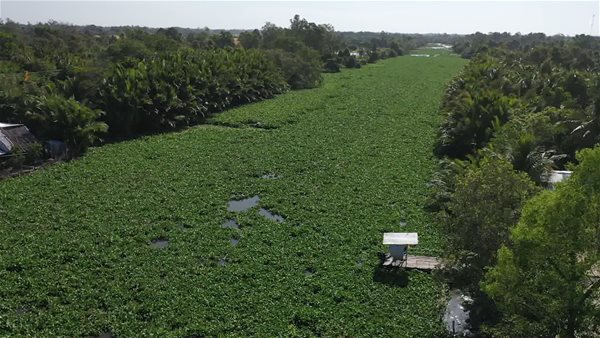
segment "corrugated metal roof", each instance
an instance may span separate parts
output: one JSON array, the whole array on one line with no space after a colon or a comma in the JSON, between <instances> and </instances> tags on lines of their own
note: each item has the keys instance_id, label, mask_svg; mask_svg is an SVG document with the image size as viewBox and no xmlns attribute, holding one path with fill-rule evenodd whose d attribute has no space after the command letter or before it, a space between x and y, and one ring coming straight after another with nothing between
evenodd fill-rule
<instances>
[{"instance_id":1,"label":"corrugated metal roof","mask_svg":"<svg viewBox=\"0 0 600 338\"><path fill-rule=\"evenodd\" d=\"M1 130L0 131L0 156L6 155L6 154L10 153L11 150L13 145L12 146L12 142L3 134Z\"/></svg>"},{"instance_id":2,"label":"corrugated metal roof","mask_svg":"<svg viewBox=\"0 0 600 338\"><path fill-rule=\"evenodd\" d=\"M418 245L418 233L384 233L383 244L386 245Z\"/></svg>"},{"instance_id":3,"label":"corrugated metal roof","mask_svg":"<svg viewBox=\"0 0 600 338\"><path fill-rule=\"evenodd\" d=\"M27 152L33 144L37 143L37 139L31 134L27 127L21 124L15 124L11 125L7 124L1 124L9 127L4 127L0 128L0 155L5 155L12 152L18 151L23 152Z\"/></svg>"}]
</instances>

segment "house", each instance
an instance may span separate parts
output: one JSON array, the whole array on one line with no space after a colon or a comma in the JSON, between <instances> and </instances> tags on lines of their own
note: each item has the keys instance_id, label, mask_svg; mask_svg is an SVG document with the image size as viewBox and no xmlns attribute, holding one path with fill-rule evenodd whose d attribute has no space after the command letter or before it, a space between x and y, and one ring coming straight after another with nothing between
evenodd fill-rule
<instances>
[{"instance_id":1,"label":"house","mask_svg":"<svg viewBox=\"0 0 600 338\"><path fill-rule=\"evenodd\" d=\"M0 123L0 157L7 156L16 152L27 152L33 144L39 143L37 140L25 125L21 124L16 124Z\"/></svg>"}]
</instances>

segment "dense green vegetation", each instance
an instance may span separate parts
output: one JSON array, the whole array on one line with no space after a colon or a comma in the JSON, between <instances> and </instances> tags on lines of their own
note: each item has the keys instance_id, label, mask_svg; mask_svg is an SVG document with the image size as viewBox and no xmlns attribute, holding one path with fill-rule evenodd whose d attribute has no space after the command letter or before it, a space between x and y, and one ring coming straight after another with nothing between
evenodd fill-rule
<instances>
[{"instance_id":1,"label":"dense green vegetation","mask_svg":"<svg viewBox=\"0 0 600 338\"><path fill-rule=\"evenodd\" d=\"M0 121L26 124L41 141L58 140L66 142L70 157L82 154L90 144L98 144L107 139L131 138L137 135L176 129L202 122L207 115L245 103L260 101L292 89L314 88L322 82L321 72L339 72L341 67L354 68L386 58L401 55L404 50L425 42L411 38L404 38L382 33L374 41L352 40L360 44L349 45L330 25L312 23L295 15L287 29L268 23L260 30L240 32L237 37L226 31L169 29L80 27L54 23L31 25L20 25L9 20L0 24Z\"/></svg>"},{"instance_id":2,"label":"dense green vegetation","mask_svg":"<svg viewBox=\"0 0 600 338\"><path fill-rule=\"evenodd\" d=\"M443 159L434 182L434 195L431 206L439 211L450 237L447 276L454 285L462 288L476 297L471 309L471 327L478 335L504 337L586 336L598 329L589 323L598 322L597 285L588 290L590 267L598 263L598 222L586 210L598 210L598 200L592 192L575 196L567 186L582 190L585 182L593 187L598 184L597 176L588 170L593 164L585 164L573 180L555 193L545 193L527 202L543 186L549 170L574 168L579 162L577 152L600 144L600 52L600 39L587 36L567 37L546 37L542 34L518 35L498 34L486 35L477 33L454 45L454 51L472 59L457 78L450 83L441 107L445 120L441 127L435 153ZM592 158L591 152L583 152L580 158ZM567 219L573 217L573 225Z\"/></svg>"},{"instance_id":3,"label":"dense green vegetation","mask_svg":"<svg viewBox=\"0 0 600 338\"><path fill-rule=\"evenodd\" d=\"M95 148L77 161L55 165L31 175L0 181L0 336L87 336L109 332L118 337L147 336L175 337L198 336L364 336L433 337L443 333L441 319L445 298L444 285L429 274L417 271L390 273L380 269L379 255L387 249L380 243L384 231L419 231L420 243L416 252L440 255L444 240L441 230L422 208L427 194L427 185L436 163L431 152L440 118L436 111L446 83L465 62L456 56L444 55L434 58L400 57L339 74L326 74L322 88L292 92L261 103L246 105L216 116L204 125L173 133L145 137ZM227 211L228 200L260 195L260 205L241 214ZM258 214L259 206L285 217L283 224L268 220ZM235 219L241 229L221 228L228 219ZM168 246L160 248L160 240L168 240Z\"/></svg>"},{"instance_id":4,"label":"dense green vegetation","mask_svg":"<svg viewBox=\"0 0 600 338\"><path fill-rule=\"evenodd\" d=\"M312 23L296 15L286 28L267 23L260 29L238 32L179 29L77 27L57 24L19 25L10 21L0 24L0 122L26 123L40 140L63 140L71 158L83 154L89 146L165 131L180 131L97 148L77 163L59 165L26 178L8 180L0 184L0 335L97 335L104 332L119 336L382 336L431 337L443 334L439 320L444 288L441 280L425 273L382 270L380 237L383 231L419 231L419 252L446 256L441 279L471 295L470 330L480 337L573 337L597 335L600 320L599 241L597 175L600 138L600 38L493 33L462 36L336 32L331 25ZM573 177L554 191L544 191L549 170L575 169ZM453 51L471 62L449 83L442 98L443 84L466 62L445 51L421 49L429 42L453 44ZM260 196L259 206L242 213L226 211L227 200ZM0 162L0 166L19 166L43 153L40 145ZM268 102L244 106L215 117L211 114L276 96L290 89L312 89L282 95ZM368 65L410 51L431 58L404 58ZM425 204L438 213L441 225L421 208ZM210 125L181 130L205 121ZM440 115L433 114L441 97ZM436 169L431 149L440 161Z\"/></svg>"},{"instance_id":5,"label":"dense green vegetation","mask_svg":"<svg viewBox=\"0 0 600 338\"><path fill-rule=\"evenodd\" d=\"M553 336L558 333L562 337L593 336L600 328L600 314L598 302L600 295L600 210L600 147L582 150L578 157L580 163L569 180L559 185L555 191L546 191L528 202L523 211L523 216L511 233L512 246L502 247L498 254L498 265L488 273L484 288L497 302L505 314L502 328L498 330L501 335L538 337Z\"/></svg>"}]
</instances>

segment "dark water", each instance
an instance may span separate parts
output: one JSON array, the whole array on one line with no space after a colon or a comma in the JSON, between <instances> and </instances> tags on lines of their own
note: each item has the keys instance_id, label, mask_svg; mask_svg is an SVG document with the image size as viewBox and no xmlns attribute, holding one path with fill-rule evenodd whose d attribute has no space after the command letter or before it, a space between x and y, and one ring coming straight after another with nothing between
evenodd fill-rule
<instances>
[{"instance_id":1,"label":"dark water","mask_svg":"<svg viewBox=\"0 0 600 338\"><path fill-rule=\"evenodd\" d=\"M220 259L218 263L220 267L221 266L225 266L228 263L226 258L224 257Z\"/></svg>"},{"instance_id":2,"label":"dark water","mask_svg":"<svg viewBox=\"0 0 600 338\"><path fill-rule=\"evenodd\" d=\"M226 228L239 229L239 225L235 220L231 219L222 224L221 228Z\"/></svg>"},{"instance_id":3,"label":"dark water","mask_svg":"<svg viewBox=\"0 0 600 338\"><path fill-rule=\"evenodd\" d=\"M285 220L282 216L275 214L274 214L268 210L263 208L262 207L259 211L259 213L262 217L263 216L268 219L275 221L279 223L283 223Z\"/></svg>"},{"instance_id":4,"label":"dark water","mask_svg":"<svg viewBox=\"0 0 600 338\"><path fill-rule=\"evenodd\" d=\"M256 195L252 197L240 200L233 200L229 201L228 208L227 210L231 212L243 212L257 205L258 205L259 201L260 201L260 197Z\"/></svg>"},{"instance_id":5,"label":"dark water","mask_svg":"<svg viewBox=\"0 0 600 338\"><path fill-rule=\"evenodd\" d=\"M157 238L153 240L152 240L150 244L150 247L154 249L161 249L166 248L169 244L169 240L167 239L161 238Z\"/></svg>"},{"instance_id":6,"label":"dark water","mask_svg":"<svg viewBox=\"0 0 600 338\"><path fill-rule=\"evenodd\" d=\"M313 276L316 272L317 271L313 268L309 268L304 271L304 275L307 277L309 277Z\"/></svg>"},{"instance_id":7,"label":"dark water","mask_svg":"<svg viewBox=\"0 0 600 338\"><path fill-rule=\"evenodd\" d=\"M469 317L469 311L465 307L465 303L471 300L468 296L463 295L459 290L453 290L451 293L451 297L447 305L443 320L448 331L448 332L464 336L469 336L470 332L466 322Z\"/></svg>"},{"instance_id":8,"label":"dark water","mask_svg":"<svg viewBox=\"0 0 600 338\"><path fill-rule=\"evenodd\" d=\"M104 332L97 336L91 336L87 338L115 338L116 336L109 332Z\"/></svg>"},{"instance_id":9,"label":"dark water","mask_svg":"<svg viewBox=\"0 0 600 338\"><path fill-rule=\"evenodd\" d=\"M276 174L272 173L268 173L261 176L262 179L267 179L271 180L278 179L281 177Z\"/></svg>"}]
</instances>

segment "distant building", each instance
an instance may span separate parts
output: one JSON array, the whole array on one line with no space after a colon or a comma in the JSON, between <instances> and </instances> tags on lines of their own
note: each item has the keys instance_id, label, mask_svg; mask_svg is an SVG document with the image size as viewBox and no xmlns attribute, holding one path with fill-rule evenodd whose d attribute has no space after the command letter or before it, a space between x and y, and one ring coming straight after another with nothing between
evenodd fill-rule
<instances>
[{"instance_id":1,"label":"distant building","mask_svg":"<svg viewBox=\"0 0 600 338\"><path fill-rule=\"evenodd\" d=\"M0 123L0 156L7 156L16 152L27 152L33 144L37 144L37 140L25 125L21 124L16 124Z\"/></svg>"},{"instance_id":2,"label":"distant building","mask_svg":"<svg viewBox=\"0 0 600 338\"><path fill-rule=\"evenodd\" d=\"M451 45L444 44L440 43L431 43L427 45L426 48L431 49L450 50L454 47Z\"/></svg>"}]
</instances>

